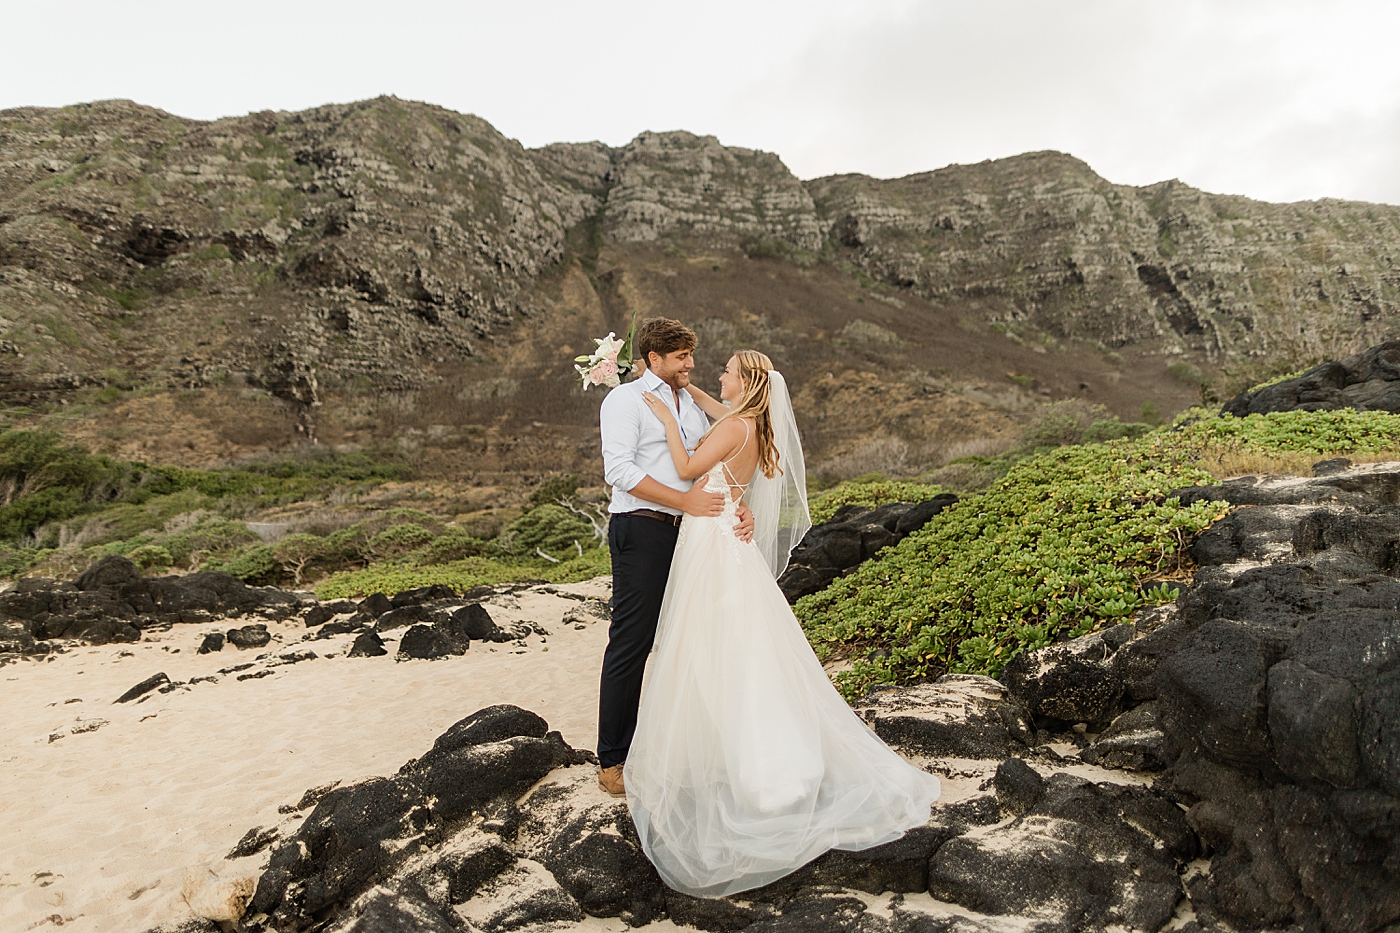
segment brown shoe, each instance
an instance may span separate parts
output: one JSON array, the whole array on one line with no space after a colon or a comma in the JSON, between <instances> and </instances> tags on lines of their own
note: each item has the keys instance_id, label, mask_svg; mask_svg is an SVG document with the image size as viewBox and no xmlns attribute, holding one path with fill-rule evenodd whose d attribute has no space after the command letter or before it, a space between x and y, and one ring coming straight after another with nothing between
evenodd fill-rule
<instances>
[{"instance_id":1,"label":"brown shoe","mask_svg":"<svg viewBox=\"0 0 1400 933\"><path fill-rule=\"evenodd\" d=\"M599 788L613 797L625 797L625 790L623 774L624 764L618 764L607 768L600 768L598 778Z\"/></svg>"}]
</instances>

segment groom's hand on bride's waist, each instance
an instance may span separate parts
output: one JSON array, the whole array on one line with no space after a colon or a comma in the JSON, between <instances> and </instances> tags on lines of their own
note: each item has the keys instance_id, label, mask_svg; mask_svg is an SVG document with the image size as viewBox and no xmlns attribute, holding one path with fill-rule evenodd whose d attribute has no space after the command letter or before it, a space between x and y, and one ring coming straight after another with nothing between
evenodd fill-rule
<instances>
[{"instance_id":1,"label":"groom's hand on bride's waist","mask_svg":"<svg viewBox=\"0 0 1400 933\"><path fill-rule=\"evenodd\" d=\"M723 510L725 498L722 494L710 492L705 489L705 483L702 481L694 486L682 496L682 510L687 514L698 517L715 517L720 515Z\"/></svg>"},{"instance_id":2,"label":"groom's hand on bride's waist","mask_svg":"<svg viewBox=\"0 0 1400 933\"><path fill-rule=\"evenodd\" d=\"M734 529L736 537L743 542L751 542L754 530L754 516L745 503L740 502L735 513L739 520Z\"/></svg>"}]
</instances>

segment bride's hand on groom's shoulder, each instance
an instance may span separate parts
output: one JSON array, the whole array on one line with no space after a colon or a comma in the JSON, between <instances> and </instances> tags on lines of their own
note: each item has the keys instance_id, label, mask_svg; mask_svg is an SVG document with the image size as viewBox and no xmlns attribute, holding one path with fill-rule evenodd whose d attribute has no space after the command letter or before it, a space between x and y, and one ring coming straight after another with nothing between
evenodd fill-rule
<instances>
[{"instance_id":1,"label":"bride's hand on groom's shoulder","mask_svg":"<svg viewBox=\"0 0 1400 933\"><path fill-rule=\"evenodd\" d=\"M739 520L734 529L735 536L740 540L747 543L752 541L754 530L754 517L752 512L742 500L736 508L736 516Z\"/></svg>"},{"instance_id":2,"label":"bride's hand on groom's shoulder","mask_svg":"<svg viewBox=\"0 0 1400 933\"><path fill-rule=\"evenodd\" d=\"M643 400L654 413L665 423L674 422L675 418L666 403L658 396L648 391L643 391L642 396Z\"/></svg>"}]
</instances>

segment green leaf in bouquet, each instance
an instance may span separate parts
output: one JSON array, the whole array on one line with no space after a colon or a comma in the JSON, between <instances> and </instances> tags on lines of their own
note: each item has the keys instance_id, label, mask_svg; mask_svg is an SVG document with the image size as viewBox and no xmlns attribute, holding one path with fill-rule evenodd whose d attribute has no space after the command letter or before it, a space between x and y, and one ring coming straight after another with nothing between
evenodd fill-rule
<instances>
[{"instance_id":1,"label":"green leaf in bouquet","mask_svg":"<svg viewBox=\"0 0 1400 933\"><path fill-rule=\"evenodd\" d=\"M617 358L619 369L619 375L624 379L631 374L633 361L633 348L637 325L637 319L638 309L634 309L629 329Z\"/></svg>"}]
</instances>

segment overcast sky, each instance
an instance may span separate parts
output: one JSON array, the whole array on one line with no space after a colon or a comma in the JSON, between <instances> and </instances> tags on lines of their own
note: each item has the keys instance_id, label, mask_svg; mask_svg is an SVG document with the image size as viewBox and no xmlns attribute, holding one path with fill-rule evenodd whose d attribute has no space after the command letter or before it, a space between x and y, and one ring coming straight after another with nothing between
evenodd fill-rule
<instances>
[{"instance_id":1,"label":"overcast sky","mask_svg":"<svg viewBox=\"0 0 1400 933\"><path fill-rule=\"evenodd\" d=\"M1337 197L1400 203L1400 4L1391 0L1155 0L961 0L906 0L670 3L660 2L316 2L248 0L218 4L82 0L6 5L4 54L0 61L0 108L126 97L185 116L208 119L266 109L293 110L390 94L477 114L527 146L595 139L619 146L644 130L685 129L737 145L776 151L800 178L850 171L888 177L1041 149L1070 151L1115 183L1144 184L1175 177L1201 188L1277 201Z\"/></svg>"}]
</instances>

